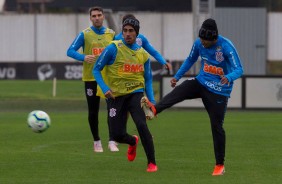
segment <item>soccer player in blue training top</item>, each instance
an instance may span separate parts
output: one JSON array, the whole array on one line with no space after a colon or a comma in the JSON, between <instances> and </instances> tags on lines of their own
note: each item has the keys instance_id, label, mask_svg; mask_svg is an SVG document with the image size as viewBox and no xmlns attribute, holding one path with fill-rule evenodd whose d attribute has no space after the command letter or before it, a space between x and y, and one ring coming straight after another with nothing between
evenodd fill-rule
<instances>
[{"instance_id":1,"label":"soccer player in blue training top","mask_svg":"<svg viewBox=\"0 0 282 184\"><path fill-rule=\"evenodd\" d=\"M203 23L199 32L199 37L194 43L189 55L175 75L171 80L171 86L175 88L163 98L155 106L145 97L142 98L141 103L148 119L152 119L157 114L179 102L189 99L201 98L205 108L207 110L210 120L212 132L214 148L215 158L216 161L214 170L212 174L214 176L219 175L223 175L225 171L224 163L226 138L223 126L225 114L229 97L233 87L233 82L242 76L243 70L238 54L234 46L230 40L218 34L217 23L212 19L206 19ZM201 68L199 74L194 78L186 80L176 87L176 84L181 78L191 67L197 60L200 55L201 59Z\"/></svg>"},{"instance_id":2,"label":"soccer player in blue training top","mask_svg":"<svg viewBox=\"0 0 282 184\"><path fill-rule=\"evenodd\" d=\"M99 120L98 116L99 112L100 101L100 97L96 95L97 89L97 83L92 73L93 66L99 56L102 52L105 47L113 40L115 33L114 31L110 29L103 26L104 17L104 13L102 7L93 7L89 9L90 19L92 25L81 32L75 39L67 51L67 56L75 59L83 63L83 72L82 79L85 84L85 93L87 101L88 107L88 119L91 131L94 141L93 147L95 152L103 152L102 144L99 136L99 132L98 128ZM109 133L109 140L108 147L112 152L119 151L119 150L115 142L114 142L110 132ZM83 49L83 53L81 53L77 50L82 47Z\"/></svg>"},{"instance_id":3,"label":"soccer player in blue training top","mask_svg":"<svg viewBox=\"0 0 282 184\"><path fill-rule=\"evenodd\" d=\"M140 101L145 92L151 102L155 103L152 82L152 75L150 65L150 61L148 53L136 43L136 38L139 32L140 25L138 20L133 18L128 18L123 23L122 30L123 36L122 40L114 41L108 46L107 46L98 59L94 67L93 72L97 82L106 98L109 124L114 140L120 143L124 143L129 145L127 153L127 157L129 161L134 161L136 154L136 150L139 139L137 135L129 135L126 129L128 113L129 111L136 126L141 139L142 144L147 157L147 172L155 172L159 169L156 164L154 146L152 136L146 123L146 117L140 105Z\"/></svg>"},{"instance_id":4,"label":"soccer player in blue training top","mask_svg":"<svg viewBox=\"0 0 282 184\"><path fill-rule=\"evenodd\" d=\"M139 33L136 39L136 43L144 49L152 56L161 64L168 70L172 69L172 67L170 63L166 61L158 51L153 47L145 36L145 35ZM127 14L123 16L122 21L123 22L128 18L132 18L136 19L136 17L132 14ZM121 40L123 37L122 32L116 35L115 34L114 40Z\"/></svg>"}]
</instances>

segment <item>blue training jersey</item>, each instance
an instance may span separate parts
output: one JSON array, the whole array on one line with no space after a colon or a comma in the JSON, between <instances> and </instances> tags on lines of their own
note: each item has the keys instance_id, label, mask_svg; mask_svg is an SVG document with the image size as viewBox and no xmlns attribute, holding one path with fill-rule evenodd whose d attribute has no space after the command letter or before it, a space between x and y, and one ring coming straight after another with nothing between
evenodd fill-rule
<instances>
[{"instance_id":1,"label":"blue training jersey","mask_svg":"<svg viewBox=\"0 0 282 184\"><path fill-rule=\"evenodd\" d=\"M111 89L107 86L103 79L101 72L103 69L105 65L109 65L113 64L116 58L117 52L116 44L112 43L106 47L99 57L93 69L93 74L95 77L96 81L102 90L104 94ZM153 85L152 86L153 81L152 72L151 73L150 63L150 59L149 59L145 62L144 66L144 70L145 88L134 91L133 93L138 92L144 92L145 90L146 95L150 101L151 102L155 104L156 102L154 98ZM125 43L124 39L122 39L123 43L128 47L133 50L136 50L141 48L140 46L135 43L135 44L130 45Z\"/></svg>"},{"instance_id":2,"label":"blue training jersey","mask_svg":"<svg viewBox=\"0 0 282 184\"><path fill-rule=\"evenodd\" d=\"M160 64L165 65L166 63L166 61L157 50L155 50L153 46L150 43L146 37L142 34L138 34L136 39L136 43L140 46L144 48L147 52L157 60ZM122 33L117 34L119 35L115 35L114 40L121 40L123 38Z\"/></svg>"},{"instance_id":3,"label":"blue training jersey","mask_svg":"<svg viewBox=\"0 0 282 184\"><path fill-rule=\"evenodd\" d=\"M201 59L201 67L199 73L196 78L202 85L210 91L214 93L229 97L231 93L233 86L234 81L242 76L243 70L240 59L236 50L234 46L230 40L220 35L219 34L216 44L208 48L204 48L199 38L195 41L193 45L190 53L174 77L178 80L188 71L197 60L200 55ZM220 83L220 81L222 76L224 76L228 79L229 83L224 85Z\"/></svg>"}]
</instances>

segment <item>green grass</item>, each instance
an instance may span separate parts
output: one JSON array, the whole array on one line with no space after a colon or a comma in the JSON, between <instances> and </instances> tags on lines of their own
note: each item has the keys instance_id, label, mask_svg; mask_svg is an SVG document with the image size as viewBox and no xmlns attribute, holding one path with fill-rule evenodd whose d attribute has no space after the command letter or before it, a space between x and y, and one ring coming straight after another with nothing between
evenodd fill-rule
<instances>
[{"instance_id":1,"label":"green grass","mask_svg":"<svg viewBox=\"0 0 282 184\"><path fill-rule=\"evenodd\" d=\"M103 104L101 108L100 119L100 134L104 148L104 153L94 153L91 135L87 121L87 109L81 81L58 81L58 91L56 97L52 97L52 81L39 82L35 81L0 81L0 184L7 184L103 184L181 184L185 183L198 184L217 184L221 183L236 184L253 184L280 183L282 176L282 141L281 137L282 127L282 113L278 111L274 112L266 111L245 111L227 110L225 122L225 128L227 136L226 161L226 174L221 177L212 177L211 173L214 165L214 158L209 120L205 110L168 110L161 113L156 120L147 122L154 137L156 156L159 171L155 173L146 173L146 158L141 144L139 144L136 160L132 163L127 161L126 155L127 145L119 145L120 152L112 153L107 148L107 142L108 132L106 122L106 112ZM27 114L34 109L43 109L50 115L52 122L51 127L44 133L33 133L27 126L26 122ZM137 134L134 124L130 117L128 124L128 133Z\"/></svg>"}]
</instances>

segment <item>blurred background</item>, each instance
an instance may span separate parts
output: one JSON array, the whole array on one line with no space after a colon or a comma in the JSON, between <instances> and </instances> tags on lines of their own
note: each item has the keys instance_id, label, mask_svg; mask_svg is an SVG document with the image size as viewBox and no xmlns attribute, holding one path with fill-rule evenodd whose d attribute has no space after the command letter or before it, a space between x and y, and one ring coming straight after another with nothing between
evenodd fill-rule
<instances>
[{"instance_id":1,"label":"blurred background","mask_svg":"<svg viewBox=\"0 0 282 184\"><path fill-rule=\"evenodd\" d=\"M146 36L150 42L173 66L172 71L165 71L152 57L153 65L154 80L161 82L160 95L164 95L168 85L164 81L175 73L188 55L194 40L197 36L199 28L203 20L210 17L216 19L220 34L232 40L241 58L244 69L244 77L236 85L240 92L234 100L240 103L234 107L265 107L282 108L282 52L281 48L282 38L281 34L282 26L282 0L162 0L144 0L140 1L112 0L0 0L0 80L25 79L36 79L43 80L55 78L65 80L80 80L82 68L80 64L66 56L66 50L79 32L90 25L88 9L93 6L100 6L104 8L106 13L105 25L113 29L118 33L121 31L121 18L128 13L132 13L141 21L141 28L140 32ZM187 76L196 74L200 68L197 63L187 74ZM257 103L261 96L265 97L265 102ZM266 90L252 91L253 87ZM253 98L254 92L257 96Z\"/></svg>"}]
</instances>

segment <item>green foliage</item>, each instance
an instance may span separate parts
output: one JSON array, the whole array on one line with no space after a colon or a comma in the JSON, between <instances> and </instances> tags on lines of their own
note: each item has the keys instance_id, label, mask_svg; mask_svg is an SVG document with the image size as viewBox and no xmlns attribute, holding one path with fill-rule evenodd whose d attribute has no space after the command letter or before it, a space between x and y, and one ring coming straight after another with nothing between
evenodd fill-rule
<instances>
[{"instance_id":1,"label":"green foliage","mask_svg":"<svg viewBox=\"0 0 282 184\"><path fill-rule=\"evenodd\" d=\"M58 84L58 96L52 98L50 87L51 81L35 82L31 86L26 80L22 86L11 81L0 81L0 87L0 183L7 184L36 184L40 183L73 184L106 184L181 184L185 183L200 184L218 184L222 183L235 184L253 184L280 183L282 176L281 140L282 125L281 121L282 117L281 112L247 111L241 111L227 110L225 122L225 128L227 137L226 154L226 172L225 176L215 177L211 176L215 161L213 153L213 147L209 121L207 113L202 110L168 110L163 112L154 120L147 122L154 139L156 156L159 171L155 173L146 173L146 158L141 142L138 147L136 160L132 163L127 161L126 155L127 145L119 144L120 152L112 153L107 148L108 134L105 108L101 108L100 118L100 133L105 153L93 153L93 142L87 120L87 113L83 91L83 83L79 81L67 82L61 80ZM31 108L45 109L51 118L51 126L45 133L34 133L27 127L26 118ZM129 118L128 127L128 134L138 134L131 117ZM8 105L11 100L17 105L10 106L8 111L2 104ZM29 90L36 85L41 89ZM62 88L69 93L60 92ZM7 94L1 90L5 88Z\"/></svg>"}]
</instances>

